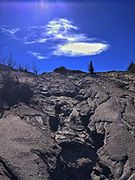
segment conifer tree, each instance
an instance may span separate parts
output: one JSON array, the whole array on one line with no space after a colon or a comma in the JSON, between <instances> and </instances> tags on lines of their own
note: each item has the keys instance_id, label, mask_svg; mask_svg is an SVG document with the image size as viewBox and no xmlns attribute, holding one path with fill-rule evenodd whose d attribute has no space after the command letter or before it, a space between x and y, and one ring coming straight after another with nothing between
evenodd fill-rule
<instances>
[{"instance_id":1,"label":"conifer tree","mask_svg":"<svg viewBox=\"0 0 135 180\"><path fill-rule=\"evenodd\" d=\"M135 63L131 62L128 67L127 70L128 71L130 71L132 67L134 64Z\"/></svg>"},{"instance_id":2,"label":"conifer tree","mask_svg":"<svg viewBox=\"0 0 135 180\"><path fill-rule=\"evenodd\" d=\"M88 69L91 74L94 74L94 69L92 61L90 61Z\"/></svg>"}]
</instances>

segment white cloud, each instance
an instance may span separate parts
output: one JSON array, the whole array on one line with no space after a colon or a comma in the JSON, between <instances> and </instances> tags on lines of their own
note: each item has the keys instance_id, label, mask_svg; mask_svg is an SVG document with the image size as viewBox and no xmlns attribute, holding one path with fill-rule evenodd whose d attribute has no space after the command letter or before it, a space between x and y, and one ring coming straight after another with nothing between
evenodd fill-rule
<instances>
[{"instance_id":1,"label":"white cloud","mask_svg":"<svg viewBox=\"0 0 135 180\"><path fill-rule=\"evenodd\" d=\"M49 40L53 41L54 40L62 40L62 44L64 40L66 42L64 43L71 42L99 42L108 44L106 42L99 39L95 37L89 37L85 34L80 32L79 28L73 24L73 22L69 20L61 18L59 19L56 18L56 19L50 21L46 26L46 30L42 35L46 36L46 39Z\"/></svg>"},{"instance_id":2,"label":"white cloud","mask_svg":"<svg viewBox=\"0 0 135 180\"><path fill-rule=\"evenodd\" d=\"M54 55L59 56L63 55L64 56L68 56L72 57L79 56L86 56L95 55L100 53L108 49L110 45L101 43L96 43L80 42L69 42L63 45L59 45L55 51L54 50Z\"/></svg>"},{"instance_id":3,"label":"white cloud","mask_svg":"<svg viewBox=\"0 0 135 180\"><path fill-rule=\"evenodd\" d=\"M48 57L42 55L41 53L37 52L28 51L27 53L35 57L40 60L44 59L48 59Z\"/></svg>"},{"instance_id":4,"label":"white cloud","mask_svg":"<svg viewBox=\"0 0 135 180\"><path fill-rule=\"evenodd\" d=\"M50 21L47 26L47 36L48 34L51 38L51 40L62 40L56 47L54 51L53 50L53 55L60 56L67 56L71 57L82 56L86 56L95 55L100 53L108 49L109 47L109 45L107 43L97 39L98 38L90 38L86 36L86 35L79 32L79 28L73 25L74 24L70 21L65 19L55 19L51 21Z\"/></svg>"}]
</instances>

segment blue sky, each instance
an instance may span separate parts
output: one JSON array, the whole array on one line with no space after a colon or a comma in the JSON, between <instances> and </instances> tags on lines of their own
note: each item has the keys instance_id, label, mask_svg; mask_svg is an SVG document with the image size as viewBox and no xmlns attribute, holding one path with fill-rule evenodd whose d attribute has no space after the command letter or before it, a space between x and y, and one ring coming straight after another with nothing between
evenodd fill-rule
<instances>
[{"instance_id":1,"label":"blue sky","mask_svg":"<svg viewBox=\"0 0 135 180\"><path fill-rule=\"evenodd\" d=\"M25 64L30 66L33 61L35 61L41 72L50 71L60 66L64 66L71 69L77 69L87 71L89 61L92 60L96 71L125 70L130 62L135 59L135 17L134 13L135 7L135 0L84 0L66 0L62 1L58 0L35 0L15 1L1 0L0 5L0 53L5 54L12 52L17 64Z\"/></svg>"}]
</instances>

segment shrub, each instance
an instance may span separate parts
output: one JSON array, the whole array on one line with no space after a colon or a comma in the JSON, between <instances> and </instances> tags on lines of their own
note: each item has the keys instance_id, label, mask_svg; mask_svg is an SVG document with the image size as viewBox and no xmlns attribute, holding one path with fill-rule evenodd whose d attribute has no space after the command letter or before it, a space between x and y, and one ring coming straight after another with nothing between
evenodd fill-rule
<instances>
[{"instance_id":1,"label":"shrub","mask_svg":"<svg viewBox=\"0 0 135 180\"><path fill-rule=\"evenodd\" d=\"M27 65L23 65L19 64L19 68L18 66L19 71L24 72L29 72L30 67Z\"/></svg>"}]
</instances>

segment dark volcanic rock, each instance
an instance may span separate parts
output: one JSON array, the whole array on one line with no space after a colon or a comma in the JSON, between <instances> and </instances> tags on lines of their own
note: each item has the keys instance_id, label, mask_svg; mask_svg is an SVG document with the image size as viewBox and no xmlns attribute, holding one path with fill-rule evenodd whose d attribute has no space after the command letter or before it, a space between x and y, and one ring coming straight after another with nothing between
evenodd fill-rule
<instances>
[{"instance_id":1,"label":"dark volcanic rock","mask_svg":"<svg viewBox=\"0 0 135 180\"><path fill-rule=\"evenodd\" d=\"M97 75L91 76L90 74L62 69L56 69L54 73L47 73L40 76L9 70L7 80L11 84L3 84L3 78L7 75L5 68L3 73L1 69L0 80L0 111L1 115L0 124L0 179L3 180L76 180L134 180L135 178L135 89L134 85L135 81L135 75L122 72L100 73Z\"/></svg>"}]
</instances>

